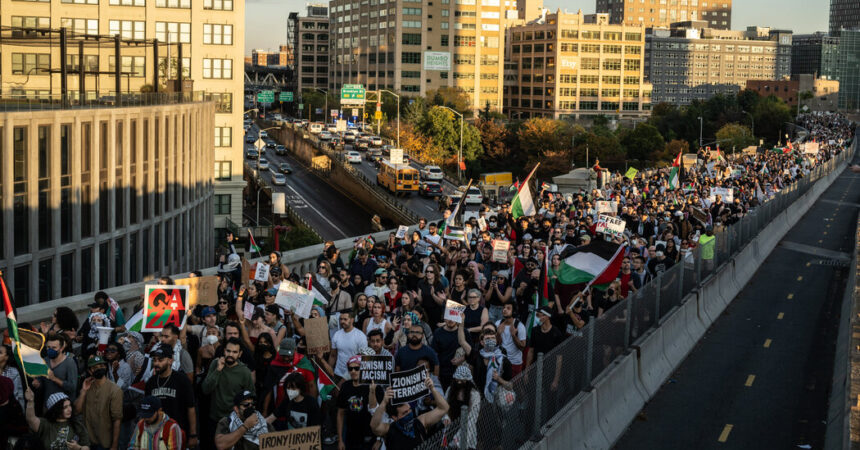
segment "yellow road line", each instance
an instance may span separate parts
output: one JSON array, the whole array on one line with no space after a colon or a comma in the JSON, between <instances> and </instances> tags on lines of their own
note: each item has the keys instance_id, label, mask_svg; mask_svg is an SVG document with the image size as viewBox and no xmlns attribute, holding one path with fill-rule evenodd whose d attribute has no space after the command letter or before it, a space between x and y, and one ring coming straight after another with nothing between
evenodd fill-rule
<instances>
[{"instance_id":1,"label":"yellow road line","mask_svg":"<svg viewBox=\"0 0 860 450\"><path fill-rule=\"evenodd\" d=\"M794 294L792 293L791 293L787 295L787 299L789 299L789 300L794 298Z\"/></svg>"},{"instance_id":2,"label":"yellow road line","mask_svg":"<svg viewBox=\"0 0 860 450\"><path fill-rule=\"evenodd\" d=\"M806 265L806 267L810 267L811 266L811 262L807 262Z\"/></svg>"},{"instance_id":3,"label":"yellow road line","mask_svg":"<svg viewBox=\"0 0 860 450\"><path fill-rule=\"evenodd\" d=\"M803 276L798 276L797 279L797 281L801 281L803 280Z\"/></svg>"},{"instance_id":4,"label":"yellow road line","mask_svg":"<svg viewBox=\"0 0 860 450\"><path fill-rule=\"evenodd\" d=\"M749 375L748 376L745 383L746 388L747 387L751 387L752 386L755 379L755 375L751 375L753 374Z\"/></svg>"},{"instance_id":5,"label":"yellow road line","mask_svg":"<svg viewBox=\"0 0 860 450\"><path fill-rule=\"evenodd\" d=\"M718 442L726 442L731 431L734 425L730 424L726 424L721 433L718 439Z\"/></svg>"},{"instance_id":6,"label":"yellow road line","mask_svg":"<svg viewBox=\"0 0 860 450\"><path fill-rule=\"evenodd\" d=\"M770 339L766 339L763 345L764 348L769 348L772 342L772 340Z\"/></svg>"},{"instance_id":7,"label":"yellow road line","mask_svg":"<svg viewBox=\"0 0 860 450\"><path fill-rule=\"evenodd\" d=\"M784 314L785 313L781 312L777 315L777 320L782 320L784 316Z\"/></svg>"}]
</instances>

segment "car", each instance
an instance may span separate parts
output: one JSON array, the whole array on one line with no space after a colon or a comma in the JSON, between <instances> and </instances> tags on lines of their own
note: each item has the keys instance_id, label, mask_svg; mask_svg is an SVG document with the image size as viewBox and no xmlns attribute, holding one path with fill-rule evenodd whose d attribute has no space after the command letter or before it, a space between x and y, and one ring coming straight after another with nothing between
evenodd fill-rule
<instances>
[{"instance_id":1,"label":"car","mask_svg":"<svg viewBox=\"0 0 860 450\"><path fill-rule=\"evenodd\" d=\"M277 145L274 141L266 141L266 149L275 149Z\"/></svg>"},{"instance_id":2,"label":"car","mask_svg":"<svg viewBox=\"0 0 860 450\"><path fill-rule=\"evenodd\" d=\"M268 137L267 131L263 130L259 132L259 134L260 138L264 138Z\"/></svg>"},{"instance_id":3,"label":"car","mask_svg":"<svg viewBox=\"0 0 860 450\"><path fill-rule=\"evenodd\" d=\"M426 197L437 197L443 195L442 187L440 183L433 181L422 182L419 186L419 195Z\"/></svg>"},{"instance_id":4,"label":"car","mask_svg":"<svg viewBox=\"0 0 860 450\"><path fill-rule=\"evenodd\" d=\"M258 161L258 169L262 171L263 170L268 170L269 168L269 164L268 160L264 158L260 158Z\"/></svg>"},{"instance_id":5,"label":"car","mask_svg":"<svg viewBox=\"0 0 860 450\"><path fill-rule=\"evenodd\" d=\"M370 142L370 144L374 146L382 146L383 144L383 140L381 137L377 136L371 136L370 138L369 136Z\"/></svg>"},{"instance_id":6,"label":"car","mask_svg":"<svg viewBox=\"0 0 860 450\"><path fill-rule=\"evenodd\" d=\"M272 176L272 183L275 185L279 185L281 186L286 185L286 177L284 174L275 172Z\"/></svg>"},{"instance_id":7,"label":"car","mask_svg":"<svg viewBox=\"0 0 860 450\"><path fill-rule=\"evenodd\" d=\"M255 160L259 157L259 153L255 150L250 150L246 152L246 158L250 160Z\"/></svg>"},{"instance_id":8,"label":"car","mask_svg":"<svg viewBox=\"0 0 860 450\"><path fill-rule=\"evenodd\" d=\"M284 145L279 144L275 146L275 153L278 155L286 155L287 153L287 151Z\"/></svg>"},{"instance_id":9,"label":"car","mask_svg":"<svg viewBox=\"0 0 860 450\"><path fill-rule=\"evenodd\" d=\"M252 144L256 141L256 137L252 135L246 135L245 138L245 142L248 143Z\"/></svg>"},{"instance_id":10,"label":"car","mask_svg":"<svg viewBox=\"0 0 860 450\"><path fill-rule=\"evenodd\" d=\"M292 167L287 163L281 163L278 165L279 171L283 174L288 174L292 173Z\"/></svg>"},{"instance_id":11,"label":"car","mask_svg":"<svg viewBox=\"0 0 860 450\"><path fill-rule=\"evenodd\" d=\"M337 127L332 125L333 126L328 126L326 129L328 132L333 134L338 132Z\"/></svg>"},{"instance_id":12,"label":"car","mask_svg":"<svg viewBox=\"0 0 860 450\"><path fill-rule=\"evenodd\" d=\"M313 134L318 134L322 132L323 130L323 125L319 123L309 123L308 128L309 132Z\"/></svg>"},{"instance_id":13,"label":"car","mask_svg":"<svg viewBox=\"0 0 860 450\"><path fill-rule=\"evenodd\" d=\"M483 195L478 187L472 186L466 193L465 204L481 204L483 200ZM465 186L461 186L458 188L458 192L462 195L465 191Z\"/></svg>"},{"instance_id":14,"label":"car","mask_svg":"<svg viewBox=\"0 0 860 450\"><path fill-rule=\"evenodd\" d=\"M368 149L369 146L369 142L365 139L361 138L363 139L359 139L356 141L356 145L360 150L364 150Z\"/></svg>"},{"instance_id":15,"label":"car","mask_svg":"<svg viewBox=\"0 0 860 450\"><path fill-rule=\"evenodd\" d=\"M332 134L331 134L327 132L321 132L319 135L319 139L324 141L328 141L332 139L333 138Z\"/></svg>"},{"instance_id":16,"label":"car","mask_svg":"<svg viewBox=\"0 0 860 450\"><path fill-rule=\"evenodd\" d=\"M429 180L441 180L444 178L444 174L442 170L438 166L432 165L428 165L423 168L421 172L421 178Z\"/></svg>"},{"instance_id":17,"label":"car","mask_svg":"<svg viewBox=\"0 0 860 450\"><path fill-rule=\"evenodd\" d=\"M346 153L347 162L355 164L360 164L361 162L361 156L359 152L355 151L351 151Z\"/></svg>"},{"instance_id":18,"label":"car","mask_svg":"<svg viewBox=\"0 0 860 450\"><path fill-rule=\"evenodd\" d=\"M375 148L374 149L370 149L366 152L365 156L366 160L372 162L377 160L382 159L382 153L381 149Z\"/></svg>"},{"instance_id":19,"label":"car","mask_svg":"<svg viewBox=\"0 0 860 450\"><path fill-rule=\"evenodd\" d=\"M347 132L344 136L344 141L347 142L354 142L356 141L356 137L354 134Z\"/></svg>"}]
</instances>

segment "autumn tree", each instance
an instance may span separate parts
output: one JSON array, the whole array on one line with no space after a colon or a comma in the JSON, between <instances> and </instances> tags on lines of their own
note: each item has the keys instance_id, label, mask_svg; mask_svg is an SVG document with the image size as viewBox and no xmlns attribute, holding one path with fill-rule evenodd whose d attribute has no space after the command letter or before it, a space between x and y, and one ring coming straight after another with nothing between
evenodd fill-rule
<instances>
[{"instance_id":1,"label":"autumn tree","mask_svg":"<svg viewBox=\"0 0 860 450\"><path fill-rule=\"evenodd\" d=\"M735 123L728 123L720 128L716 133L717 140L720 146L726 149L735 149L740 150L755 143L755 139L748 127Z\"/></svg>"}]
</instances>

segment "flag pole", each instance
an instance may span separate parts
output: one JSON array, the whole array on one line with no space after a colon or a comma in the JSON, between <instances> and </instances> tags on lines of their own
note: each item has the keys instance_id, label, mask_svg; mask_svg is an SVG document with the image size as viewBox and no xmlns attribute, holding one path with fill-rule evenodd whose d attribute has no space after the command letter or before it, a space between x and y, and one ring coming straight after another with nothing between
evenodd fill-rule
<instances>
[{"instance_id":1,"label":"flag pole","mask_svg":"<svg viewBox=\"0 0 860 450\"><path fill-rule=\"evenodd\" d=\"M25 386L29 391L30 387L28 381L27 382L28 376L24 362L21 356L20 337L18 339L14 339L15 350L15 357L18 361L21 370L24 376L24 382ZM10 307L14 308L5 283L4 272L0 269L0 288L2 288L2 293L8 300ZM6 311L8 321L8 315L11 311Z\"/></svg>"}]
</instances>

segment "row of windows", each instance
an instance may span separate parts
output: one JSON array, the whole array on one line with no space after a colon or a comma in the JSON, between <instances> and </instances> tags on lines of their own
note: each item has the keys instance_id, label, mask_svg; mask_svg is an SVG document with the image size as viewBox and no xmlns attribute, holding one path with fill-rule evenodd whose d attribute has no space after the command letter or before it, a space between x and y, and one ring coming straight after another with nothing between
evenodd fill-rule
<instances>
[{"instance_id":1,"label":"row of windows","mask_svg":"<svg viewBox=\"0 0 860 450\"><path fill-rule=\"evenodd\" d=\"M642 41L642 33L638 32L628 32L604 31L601 38L601 31L566 29L561 29L561 37L571 39L599 40L620 41ZM530 31L526 32L515 32L512 34L514 42L535 40L554 39L554 33L551 31Z\"/></svg>"},{"instance_id":2,"label":"row of windows","mask_svg":"<svg viewBox=\"0 0 860 450\"><path fill-rule=\"evenodd\" d=\"M233 0L203 0L203 9L212 10L233 10ZM161 8L174 8L191 9L191 0L155 0L156 7ZM142 7L146 6L146 0L109 0L108 3L113 6L131 6ZM99 5L99 0L61 0L61 3ZM15 0L18 1L43 2L50 2L50 0Z\"/></svg>"},{"instance_id":3,"label":"row of windows","mask_svg":"<svg viewBox=\"0 0 860 450\"><path fill-rule=\"evenodd\" d=\"M155 38L162 42L179 43L191 43L191 24L175 22L155 22ZM109 20L109 32L110 36L119 35L124 39L135 40L145 40L145 21L119 20ZM217 45L233 45L233 25L204 24L203 31L203 43ZM76 34L99 35L98 19L68 18L61 18L61 26L69 29ZM12 16L12 27L45 28L50 28L50 19L45 17Z\"/></svg>"}]
</instances>

